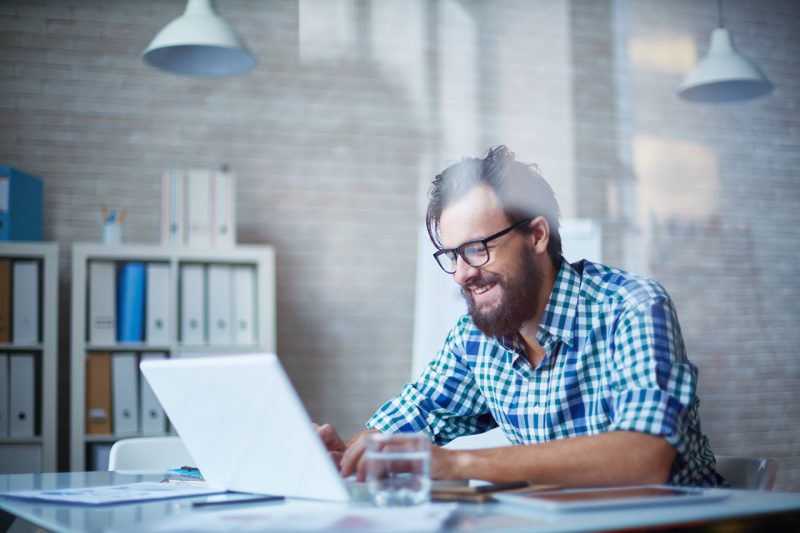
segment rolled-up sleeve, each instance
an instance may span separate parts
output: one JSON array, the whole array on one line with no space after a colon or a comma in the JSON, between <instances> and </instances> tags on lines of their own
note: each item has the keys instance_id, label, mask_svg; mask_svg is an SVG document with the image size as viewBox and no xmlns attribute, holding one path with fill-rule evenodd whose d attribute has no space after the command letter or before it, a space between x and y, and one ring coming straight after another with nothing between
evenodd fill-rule
<instances>
[{"instance_id":1,"label":"rolled-up sleeve","mask_svg":"<svg viewBox=\"0 0 800 533\"><path fill-rule=\"evenodd\" d=\"M643 303L621 314L614 336L614 348L610 380L612 389L613 411L611 430L627 430L662 436L675 448L678 454L685 454L689 446L687 439L689 432L687 415L694 406L697 376L697 369L687 359L675 310L669 298L659 297Z\"/></svg>"},{"instance_id":2,"label":"rolled-up sleeve","mask_svg":"<svg viewBox=\"0 0 800 533\"><path fill-rule=\"evenodd\" d=\"M435 444L443 445L457 437L483 432L497 426L476 383L473 372L468 363L464 348L462 321L451 331L434 361L428 364L417 380L404 386L399 395L388 401L378 409L366 423L366 427L377 429L385 433L408 432L426 432Z\"/></svg>"}]
</instances>

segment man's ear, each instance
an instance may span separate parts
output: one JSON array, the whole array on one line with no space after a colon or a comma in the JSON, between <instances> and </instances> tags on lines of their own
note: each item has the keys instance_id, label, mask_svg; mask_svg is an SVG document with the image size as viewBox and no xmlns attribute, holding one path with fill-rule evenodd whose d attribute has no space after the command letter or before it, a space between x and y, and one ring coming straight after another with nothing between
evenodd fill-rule
<instances>
[{"instance_id":1,"label":"man's ear","mask_svg":"<svg viewBox=\"0 0 800 533\"><path fill-rule=\"evenodd\" d=\"M547 253L547 247L549 243L550 233L549 223L546 218L542 216L537 216L529 222L529 227L533 230L529 235L534 252L538 254Z\"/></svg>"}]
</instances>

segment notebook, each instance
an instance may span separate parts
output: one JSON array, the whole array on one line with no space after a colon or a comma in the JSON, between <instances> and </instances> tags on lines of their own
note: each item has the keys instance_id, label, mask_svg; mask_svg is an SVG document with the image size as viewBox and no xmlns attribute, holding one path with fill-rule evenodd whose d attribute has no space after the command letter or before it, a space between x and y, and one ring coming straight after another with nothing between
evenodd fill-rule
<instances>
[{"instance_id":1,"label":"notebook","mask_svg":"<svg viewBox=\"0 0 800 533\"><path fill-rule=\"evenodd\" d=\"M247 354L174 359L143 360L140 366L142 371L188 451L210 486L235 491L334 501L348 501L352 499L348 484L340 475L317 434L303 405L276 356L272 354Z\"/></svg>"}]
</instances>

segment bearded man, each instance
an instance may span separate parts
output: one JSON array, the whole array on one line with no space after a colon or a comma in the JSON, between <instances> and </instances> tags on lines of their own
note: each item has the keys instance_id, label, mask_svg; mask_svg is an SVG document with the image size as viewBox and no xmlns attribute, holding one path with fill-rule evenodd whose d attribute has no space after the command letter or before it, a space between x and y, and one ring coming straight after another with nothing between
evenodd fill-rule
<instances>
[{"instance_id":1,"label":"bearded man","mask_svg":"<svg viewBox=\"0 0 800 533\"><path fill-rule=\"evenodd\" d=\"M431 467L435 479L479 479L499 482L523 479L566 486L601 486L660 483L702 486L726 484L715 471L715 460L698 418L697 369L687 358L676 311L665 289L652 280L585 260L570 265L562 256L558 223L560 211L553 192L534 166L518 162L504 145L491 149L484 158L467 158L447 168L433 180L426 219L429 235L438 249L433 258L460 285L469 310L454 326L437 355L416 381L408 384L365 423L368 429L343 442L331 425L318 426L318 432L345 476L365 477L364 435L369 432L425 432L434 443ZM513 446L478 450L451 450L439 448L457 437L485 432L499 426Z\"/></svg>"}]
</instances>

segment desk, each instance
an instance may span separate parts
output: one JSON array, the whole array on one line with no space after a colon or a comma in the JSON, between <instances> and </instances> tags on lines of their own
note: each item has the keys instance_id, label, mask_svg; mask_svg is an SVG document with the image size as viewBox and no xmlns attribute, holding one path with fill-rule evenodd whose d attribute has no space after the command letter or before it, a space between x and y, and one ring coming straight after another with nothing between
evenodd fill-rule
<instances>
[{"instance_id":1,"label":"desk","mask_svg":"<svg viewBox=\"0 0 800 533\"><path fill-rule=\"evenodd\" d=\"M800 530L800 493L754 492L730 490L730 497L722 502L676 506L593 512L549 513L507 504L459 504L444 531L496 531L508 533L526 531L596 531L604 529L649 528L674 527L678 528L721 529L733 521L744 523L746 531L773 530ZM105 507L87 507L49 504L0 498L0 508L5 513L0 519L0 529L5 530L16 517L42 528L55 531L97 531L152 530L157 528L167 532L173 524L177 526L193 514L204 513L210 530L217 513L238 512L250 518L250 522L230 521L231 530L267 530L264 524L252 519L259 513L267 512L269 504L250 504L234 510L193 510L190 499L169 500ZM61 473L0 475L0 491L66 488L132 483L143 481L160 481L163 476L122 474L113 472ZM302 504L291 500L281 505Z\"/></svg>"}]
</instances>

